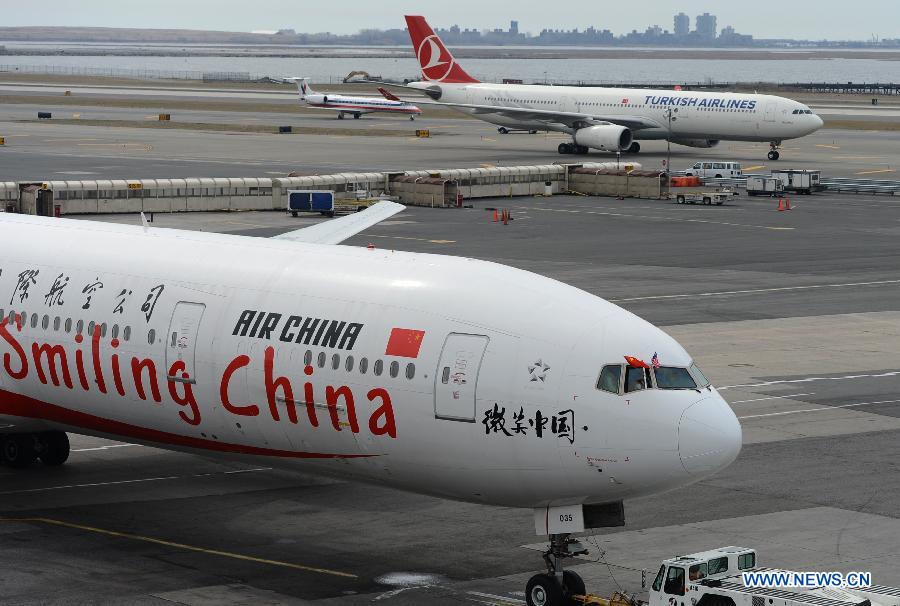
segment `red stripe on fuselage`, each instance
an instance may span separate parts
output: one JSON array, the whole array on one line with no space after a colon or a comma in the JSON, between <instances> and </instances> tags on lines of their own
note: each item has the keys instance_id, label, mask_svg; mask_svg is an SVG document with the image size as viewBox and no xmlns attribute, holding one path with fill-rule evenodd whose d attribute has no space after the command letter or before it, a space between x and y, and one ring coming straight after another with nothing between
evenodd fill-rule
<instances>
[{"instance_id":1,"label":"red stripe on fuselage","mask_svg":"<svg viewBox=\"0 0 900 606\"><path fill-rule=\"evenodd\" d=\"M0 415L4 415L34 419L40 419L67 426L96 431L104 434L120 436L146 442L218 452L287 458L310 459L335 459L366 458L376 455L356 454L318 453L282 450L216 441L177 434L138 426L105 418L43 402L39 400L4 390L0 390Z\"/></svg>"}]
</instances>

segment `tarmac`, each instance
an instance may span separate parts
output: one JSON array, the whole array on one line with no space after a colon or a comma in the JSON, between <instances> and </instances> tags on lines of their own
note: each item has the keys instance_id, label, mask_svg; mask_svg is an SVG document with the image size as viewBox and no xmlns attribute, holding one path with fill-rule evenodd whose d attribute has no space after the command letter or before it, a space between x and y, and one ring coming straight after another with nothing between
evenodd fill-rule
<instances>
[{"instance_id":1,"label":"tarmac","mask_svg":"<svg viewBox=\"0 0 900 606\"><path fill-rule=\"evenodd\" d=\"M661 326L684 345L734 408L744 428L744 449L732 467L692 487L626 503L626 527L590 533L591 555L574 566L593 592L608 595L619 588L642 597L662 558L730 544L758 548L761 565L799 570L868 570L878 584L900 586L900 262L900 200L890 197L818 194L794 197L790 212L777 212L777 200L739 196L723 206L692 206L659 201L566 196L478 201L474 209L409 209L346 242L350 245L468 256L504 263L562 280L612 301ZM526 580L542 567L530 511L456 503L372 486L297 475L94 438L72 436L74 453L62 469L0 470L0 597L2 604L230 604L521 605ZM434 128L449 132L429 139L248 135L9 122L9 106L0 107L0 129L15 132L0 151L0 179L46 178L83 171L93 176L233 176L293 170L358 170L494 164L534 164L557 161L554 141L541 135L497 135L475 121L461 120ZM897 163L895 133L826 130L787 145L780 166L814 166L830 176L849 176ZM271 212L155 215L154 225L267 237L322 220ZM763 165L765 146L724 144L713 150L679 150L678 163L712 156ZM646 165L664 158L664 145L650 144L638 159ZM508 225L494 223L488 207L509 208L514 220ZM122 214L92 219L134 223L138 217ZM150 144L151 150L131 149L128 143Z\"/></svg>"}]
</instances>

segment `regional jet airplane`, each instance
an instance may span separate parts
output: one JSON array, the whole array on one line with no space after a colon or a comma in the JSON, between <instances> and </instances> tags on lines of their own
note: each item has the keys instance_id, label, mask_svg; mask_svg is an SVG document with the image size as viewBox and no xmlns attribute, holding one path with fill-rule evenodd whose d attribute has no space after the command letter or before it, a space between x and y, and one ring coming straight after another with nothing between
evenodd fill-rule
<instances>
[{"instance_id":1,"label":"regional jet airplane","mask_svg":"<svg viewBox=\"0 0 900 606\"><path fill-rule=\"evenodd\" d=\"M552 539L545 559L550 573L535 576L529 586L529 604L585 590L573 571L562 571L562 560L579 550L568 535L592 527L624 524L622 501L694 483L732 463L741 448L741 428L731 409L677 342L657 327L596 296L534 273L475 259L335 245L405 208L397 203L383 201L364 211L269 239L0 213L0 454L9 467L61 466L70 454L67 432L123 440L167 449L383 485L463 501L534 509L537 532Z\"/></svg>"},{"instance_id":2,"label":"regional jet airplane","mask_svg":"<svg viewBox=\"0 0 900 606\"><path fill-rule=\"evenodd\" d=\"M559 131L572 135L572 141L559 144L559 154L586 154L591 148L607 151L635 153L640 151L639 140L666 140L689 147L710 148L725 140L770 143L769 160L777 160L780 155L778 149L782 141L808 135L822 127L823 121L806 106L790 99L771 95L704 92L480 83L463 69L422 16L406 16L413 48L420 63L423 80L406 86L417 89L434 99L431 103L445 105L499 126L501 131L510 129Z\"/></svg>"},{"instance_id":3,"label":"regional jet airplane","mask_svg":"<svg viewBox=\"0 0 900 606\"><path fill-rule=\"evenodd\" d=\"M336 111L338 119L343 119L348 114L358 119L364 114L379 112L408 115L410 120L414 120L417 115L421 114L421 109L412 103L403 101L386 91L381 91L383 98L358 96L350 96L327 93L316 93L309 84L309 78L284 78L285 81L293 81L297 86L301 103L313 108Z\"/></svg>"}]
</instances>

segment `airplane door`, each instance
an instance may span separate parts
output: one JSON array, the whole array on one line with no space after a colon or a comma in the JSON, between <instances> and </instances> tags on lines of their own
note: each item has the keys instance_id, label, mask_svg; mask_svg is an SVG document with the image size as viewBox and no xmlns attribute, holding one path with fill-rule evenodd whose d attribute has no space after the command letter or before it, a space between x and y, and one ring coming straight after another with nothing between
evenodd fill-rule
<instances>
[{"instance_id":1,"label":"airplane door","mask_svg":"<svg viewBox=\"0 0 900 606\"><path fill-rule=\"evenodd\" d=\"M475 422L477 379L483 356L489 340L488 336L451 333L446 339L441 355L435 379L435 418L469 422Z\"/></svg>"},{"instance_id":2,"label":"airplane door","mask_svg":"<svg viewBox=\"0 0 900 606\"><path fill-rule=\"evenodd\" d=\"M176 361L182 361L185 366L185 373L189 375L189 379L183 379L180 372L177 377L168 377L171 381L196 383L195 358L200 323L206 306L198 303L184 302L179 302L175 307L170 325L166 353L166 367L168 371Z\"/></svg>"},{"instance_id":3,"label":"airplane door","mask_svg":"<svg viewBox=\"0 0 900 606\"><path fill-rule=\"evenodd\" d=\"M764 121L769 122L775 121L775 115L776 101L767 101L765 107Z\"/></svg>"}]
</instances>

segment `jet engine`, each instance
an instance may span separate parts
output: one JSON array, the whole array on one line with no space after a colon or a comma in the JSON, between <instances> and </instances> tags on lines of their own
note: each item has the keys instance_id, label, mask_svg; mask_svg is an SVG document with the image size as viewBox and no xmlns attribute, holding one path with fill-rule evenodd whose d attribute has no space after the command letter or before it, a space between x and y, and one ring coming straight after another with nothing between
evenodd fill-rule
<instances>
[{"instance_id":1,"label":"jet engine","mask_svg":"<svg viewBox=\"0 0 900 606\"><path fill-rule=\"evenodd\" d=\"M672 139L672 143L685 146L697 148L711 148L717 146L720 142L719 140L703 139Z\"/></svg>"},{"instance_id":2,"label":"jet engine","mask_svg":"<svg viewBox=\"0 0 900 606\"><path fill-rule=\"evenodd\" d=\"M607 151L624 151L630 148L633 141L633 136L631 130L626 127L613 124L606 124L588 127L577 130L574 134L574 140L577 145Z\"/></svg>"},{"instance_id":3,"label":"jet engine","mask_svg":"<svg viewBox=\"0 0 900 606\"><path fill-rule=\"evenodd\" d=\"M304 97L305 101L310 104L316 105L327 104L327 96L323 94L315 94L309 94Z\"/></svg>"}]
</instances>

